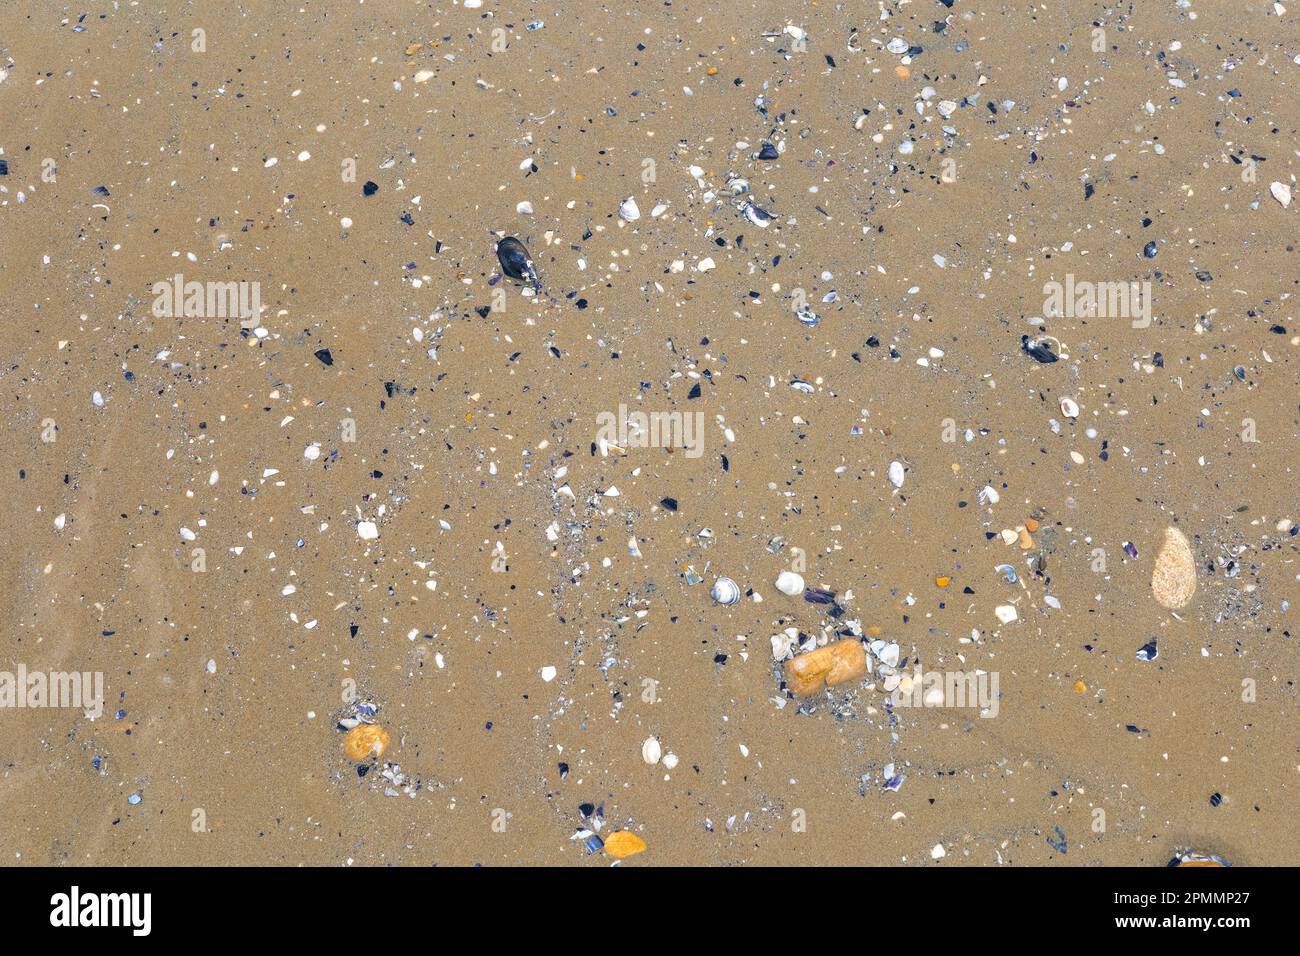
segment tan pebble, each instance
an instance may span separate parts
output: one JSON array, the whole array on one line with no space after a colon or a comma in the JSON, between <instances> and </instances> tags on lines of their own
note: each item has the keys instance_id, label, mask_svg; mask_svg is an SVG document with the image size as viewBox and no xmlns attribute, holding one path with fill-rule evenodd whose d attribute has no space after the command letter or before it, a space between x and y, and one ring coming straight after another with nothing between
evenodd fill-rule
<instances>
[{"instance_id":1,"label":"tan pebble","mask_svg":"<svg viewBox=\"0 0 1300 956\"><path fill-rule=\"evenodd\" d=\"M1187 538L1179 529L1171 527L1166 529L1163 543L1156 558L1151 583L1153 595L1158 603L1168 609L1178 609L1189 603L1196 591L1196 562Z\"/></svg>"},{"instance_id":2,"label":"tan pebble","mask_svg":"<svg viewBox=\"0 0 1300 956\"><path fill-rule=\"evenodd\" d=\"M361 762L373 755L377 758L382 757L390 745L390 735L382 727L372 724L361 724L349 731L344 738L344 750L347 757L355 762Z\"/></svg>"},{"instance_id":3,"label":"tan pebble","mask_svg":"<svg viewBox=\"0 0 1300 956\"><path fill-rule=\"evenodd\" d=\"M798 656L786 662L785 669L787 680L791 690L798 696L807 696L820 690L825 686L834 686L862 676L866 673L866 656L863 644L858 639L844 639Z\"/></svg>"}]
</instances>

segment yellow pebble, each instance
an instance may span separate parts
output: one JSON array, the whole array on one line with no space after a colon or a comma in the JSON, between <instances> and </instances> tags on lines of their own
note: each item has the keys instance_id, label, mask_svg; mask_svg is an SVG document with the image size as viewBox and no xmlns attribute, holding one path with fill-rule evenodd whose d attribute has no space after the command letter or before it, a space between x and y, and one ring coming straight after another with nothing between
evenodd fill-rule
<instances>
[{"instance_id":1,"label":"yellow pebble","mask_svg":"<svg viewBox=\"0 0 1300 956\"><path fill-rule=\"evenodd\" d=\"M347 757L355 762L361 762L373 755L377 758L382 757L390 745L390 735L382 727L372 724L361 724L349 731L344 738L344 750Z\"/></svg>"},{"instance_id":2,"label":"yellow pebble","mask_svg":"<svg viewBox=\"0 0 1300 956\"><path fill-rule=\"evenodd\" d=\"M647 844L635 834L629 831L619 831L612 834L605 840L604 849L608 854L616 859L622 859L647 850Z\"/></svg>"},{"instance_id":3,"label":"yellow pebble","mask_svg":"<svg viewBox=\"0 0 1300 956\"><path fill-rule=\"evenodd\" d=\"M945 576L940 576L935 578L935 584L941 588L946 588L950 583L950 578Z\"/></svg>"},{"instance_id":4,"label":"yellow pebble","mask_svg":"<svg viewBox=\"0 0 1300 956\"><path fill-rule=\"evenodd\" d=\"M718 71L717 67L709 67L707 71L707 75L712 76L717 75Z\"/></svg>"},{"instance_id":5,"label":"yellow pebble","mask_svg":"<svg viewBox=\"0 0 1300 956\"><path fill-rule=\"evenodd\" d=\"M1086 692L1088 688L1086 684L1082 680L1078 680L1074 686L1074 689L1077 694L1082 694Z\"/></svg>"}]
</instances>

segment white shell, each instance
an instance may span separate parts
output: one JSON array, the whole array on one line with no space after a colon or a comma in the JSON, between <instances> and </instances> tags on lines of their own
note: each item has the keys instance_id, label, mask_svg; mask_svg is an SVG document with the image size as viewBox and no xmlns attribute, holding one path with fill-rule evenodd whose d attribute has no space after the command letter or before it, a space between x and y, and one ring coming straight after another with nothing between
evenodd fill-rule
<instances>
[{"instance_id":1,"label":"white shell","mask_svg":"<svg viewBox=\"0 0 1300 956\"><path fill-rule=\"evenodd\" d=\"M641 752L644 761L649 765L654 765L658 763L661 757L662 752L660 743L655 737L648 737L643 743Z\"/></svg>"},{"instance_id":2,"label":"white shell","mask_svg":"<svg viewBox=\"0 0 1300 956\"><path fill-rule=\"evenodd\" d=\"M782 571L776 579L775 586L780 592L788 596L795 596L803 593L805 589L805 582L801 575L788 571Z\"/></svg>"},{"instance_id":3,"label":"white shell","mask_svg":"<svg viewBox=\"0 0 1300 956\"><path fill-rule=\"evenodd\" d=\"M1066 417L1073 418L1077 418L1080 410L1078 405L1073 399L1066 397L1062 397L1060 401L1060 407L1062 412Z\"/></svg>"},{"instance_id":4,"label":"white shell","mask_svg":"<svg viewBox=\"0 0 1300 956\"><path fill-rule=\"evenodd\" d=\"M1016 608L1011 605L1003 605L995 608L995 615L1002 624L1008 624L1017 620L1018 616Z\"/></svg>"},{"instance_id":5,"label":"white shell","mask_svg":"<svg viewBox=\"0 0 1300 956\"><path fill-rule=\"evenodd\" d=\"M631 222L639 219L641 214L638 205L633 197L629 197L622 202L619 208L619 216L626 221Z\"/></svg>"},{"instance_id":6,"label":"white shell","mask_svg":"<svg viewBox=\"0 0 1300 956\"><path fill-rule=\"evenodd\" d=\"M890 465L888 471L888 477L891 483L897 488L901 488L904 482L905 469L901 462L893 461Z\"/></svg>"},{"instance_id":7,"label":"white shell","mask_svg":"<svg viewBox=\"0 0 1300 956\"><path fill-rule=\"evenodd\" d=\"M741 592L737 584L731 579L725 576L717 579L710 593L712 598L720 605L731 606L739 603Z\"/></svg>"}]
</instances>

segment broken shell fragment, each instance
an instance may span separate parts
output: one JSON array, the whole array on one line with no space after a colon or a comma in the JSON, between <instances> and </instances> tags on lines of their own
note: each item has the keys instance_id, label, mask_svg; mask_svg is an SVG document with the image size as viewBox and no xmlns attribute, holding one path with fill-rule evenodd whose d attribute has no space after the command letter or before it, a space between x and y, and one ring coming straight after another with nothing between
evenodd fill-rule
<instances>
[{"instance_id":1,"label":"broken shell fragment","mask_svg":"<svg viewBox=\"0 0 1300 956\"><path fill-rule=\"evenodd\" d=\"M812 328L820 324L820 316L805 304L796 310L797 317L801 323L807 327Z\"/></svg>"},{"instance_id":2,"label":"broken shell fragment","mask_svg":"<svg viewBox=\"0 0 1300 956\"><path fill-rule=\"evenodd\" d=\"M620 860L647 850L647 844L635 834L629 831L617 831L605 839L604 848L609 855Z\"/></svg>"},{"instance_id":3,"label":"broken shell fragment","mask_svg":"<svg viewBox=\"0 0 1300 956\"><path fill-rule=\"evenodd\" d=\"M801 575L790 571L782 571L778 576L775 583L776 589L787 596L794 596L803 593L805 589L805 582Z\"/></svg>"},{"instance_id":4,"label":"broken shell fragment","mask_svg":"<svg viewBox=\"0 0 1300 956\"><path fill-rule=\"evenodd\" d=\"M344 750L347 757L358 764L373 756L380 759L390 746L391 738L387 731L375 724L360 724L351 729L344 737Z\"/></svg>"},{"instance_id":5,"label":"broken shell fragment","mask_svg":"<svg viewBox=\"0 0 1300 956\"><path fill-rule=\"evenodd\" d=\"M1230 867L1232 864L1217 855L1201 853L1189 850L1177 853L1168 863L1168 867Z\"/></svg>"},{"instance_id":6,"label":"broken shell fragment","mask_svg":"<svg viewBox=\"0 0 1300 956\"><path fill-rule=\"evenodd\" d=\"M721 605L732 606L739 602L741 594L739 586L731 579L727 577L720 577L716 581L710 593L714 601Z\"/></svg>"},{"instance_id":7,"label":"broken shell fragment","mask_svg":"<svg viewBox=\"0 0 1300 956\"><path fill-rule=\"evenodd\" d=\"M1168 609L1178 609L1189 603L1196 591L1196 562L1187 538L1179 529L1171 527L1166 529L1163 543L1157 555L1151 581L1152 593L1158 603Z\"/></svg>"},{"instance_id":8,"label":"broken shell fragment","mask_svg":"<svg viewBox=\"0 0 1300 956\"><path fill-rule=\"evenodd\" d=\"M787 681L792 692L799 696L807 696L817 692L825 686L835 686L863 676L866 672L866 654L863 643L850 637L797 656L787 661L784 666Z\"/></svg>"},{"instance_id":9,"label":"broken shell fragment","mask_svg":"<svg viewBox=\"0 0 1300 956\"><path fill-rule=\"evenodd\" d=\"M755 225L761 228L766 228L776 218L772 214L751 202L747 202L742 205L741 210L746 219Z\"/></svg>"}]
</instances>

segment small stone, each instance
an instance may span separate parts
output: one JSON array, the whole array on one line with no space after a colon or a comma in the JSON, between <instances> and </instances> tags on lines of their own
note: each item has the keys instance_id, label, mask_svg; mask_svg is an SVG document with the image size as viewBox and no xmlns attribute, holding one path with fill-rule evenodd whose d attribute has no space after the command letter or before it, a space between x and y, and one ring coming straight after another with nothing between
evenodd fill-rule
<instances>
[{"instance_id":1,"label":"small stone","mask_svg":"<svg viewBox=\"0 0 1300 956\"><path fill-rule=\"evenodd\" d=\"M363 540L374 540L380 537L376 523L372 521L361 521L357 523L357 533L359 538Z\"/></svg>"},{"instance_id":2,"label":"small stone","mask_svg":"<svg viewBox=\"0 0 1300 956\"><path fill-rule=\"evenodd\" d=\"M1018 620L1018 613L1015 607L1011 605L1002 605L995 608L995 614L998 620L1003 624L1008 624Z\"/></svg>"},{"instance_id":3,"label":"small stone","mask_svg":"<svg viewBox=\"0 0 1300 956\"><path fill-rule=\"evenodd\" d=\"M835 686L860 677L866 673L866 653L863 644L858 639L851 638L841 640L798 656L786 662L784 666L788 684L792 692L799 696L807 696L817 692L825 686Z\"/></svg>"},{"instance_id":4,"label":"small stone","mask_svg":"<svg viewBox=\"0 0 1300 956\"><path fill-rule=\"evenodd\" d=\"M1288 184L1280 182L1274 182L1270 184L1270 191L1274 198L1285 208L1289 207L1292 197L1292 193L1291 188Z\"/></svg>"}]
</instances>

